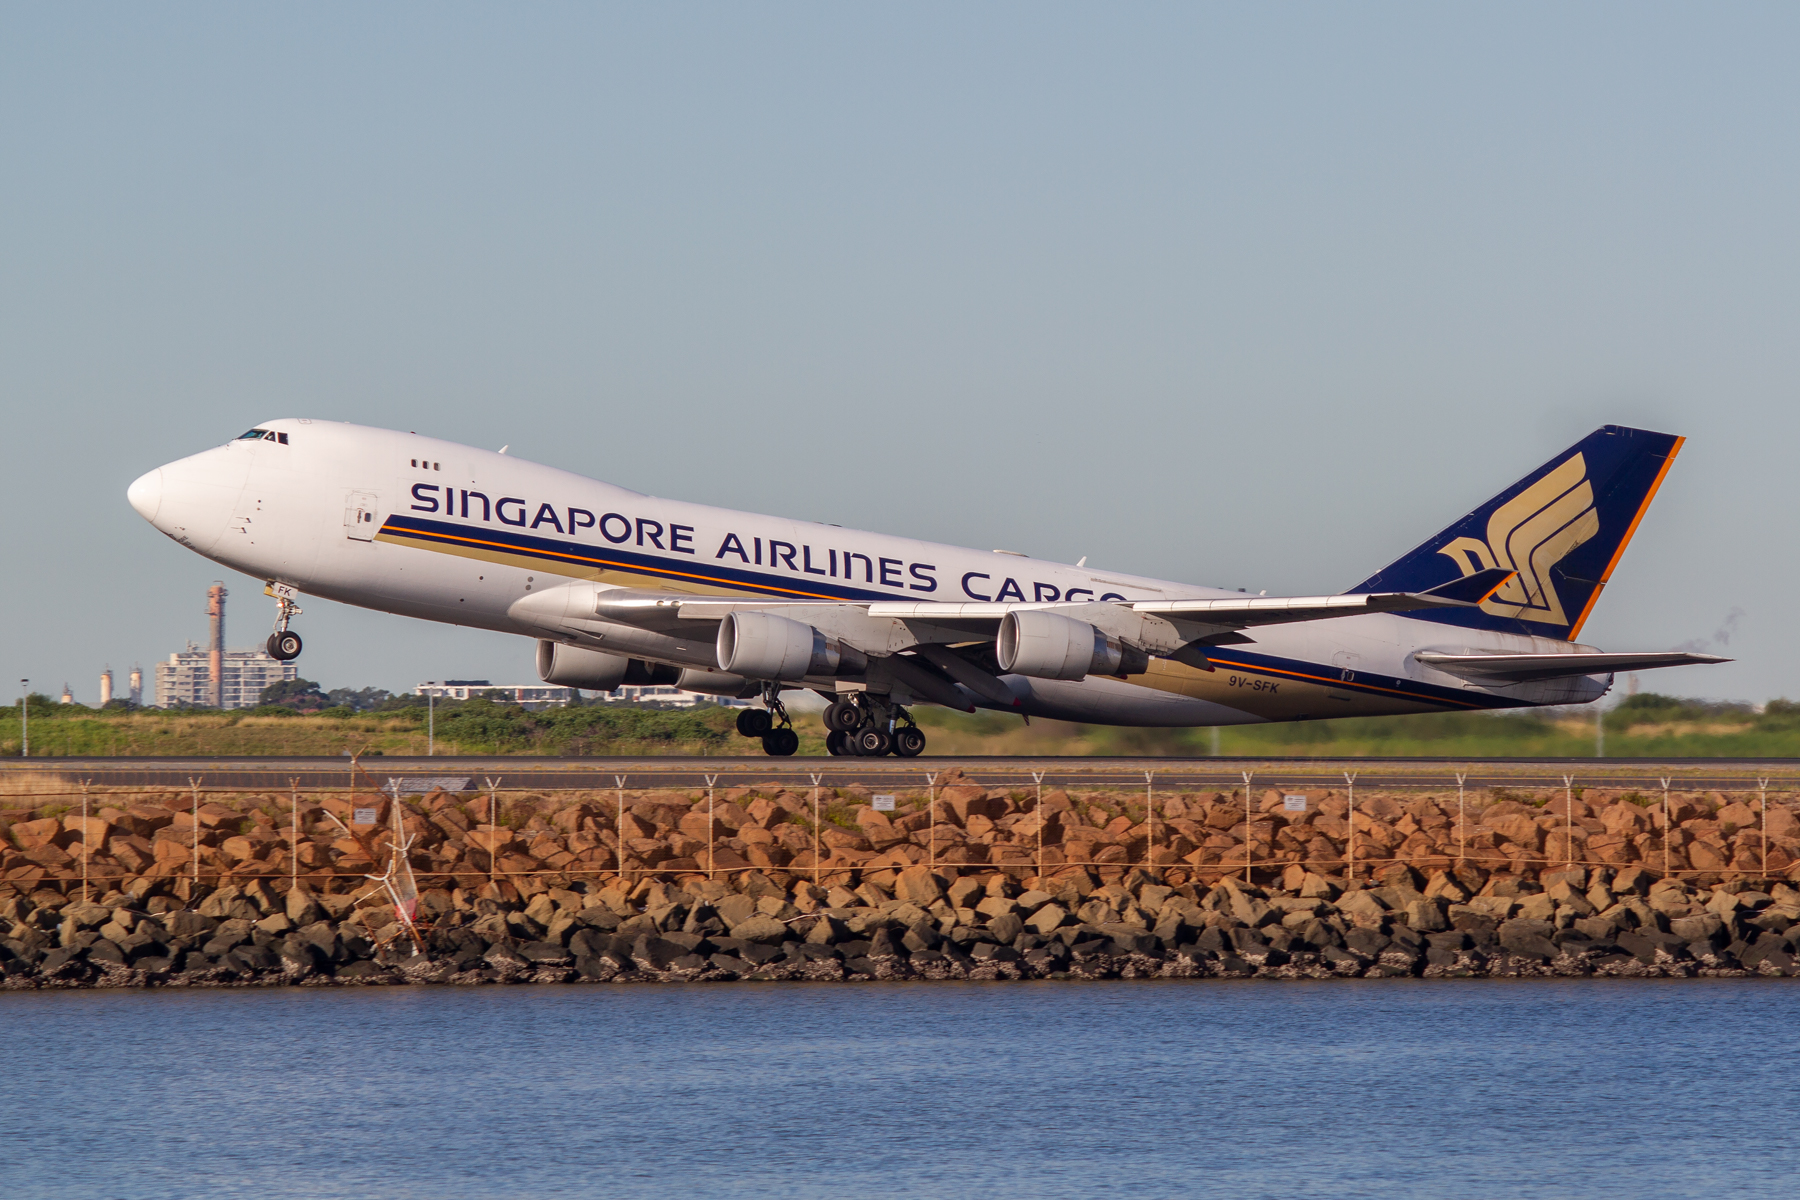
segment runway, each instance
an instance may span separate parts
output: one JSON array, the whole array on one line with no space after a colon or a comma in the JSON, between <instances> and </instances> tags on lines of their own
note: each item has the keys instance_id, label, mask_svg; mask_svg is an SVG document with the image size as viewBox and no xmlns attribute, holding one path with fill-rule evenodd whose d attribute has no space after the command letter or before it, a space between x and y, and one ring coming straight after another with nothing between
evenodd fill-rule
<instances>
[{"instance_id":1,"label":"runway","mask_svg":"<svg viewBox=\"0 0 1800 1200\"><path fill-rule=\"evenodd\" d=\"M1563 787L1567 777L1578 786L1661 789L1664 778L1683 791L1755 788L1761 779L1779 788L1800 787L1800 759L1688 759L1184 758L1066 757L772 758L758 757L365 757L358 765L356 787L384 787L396 779L407 793L441 785L448 790L611 789L729 787L776 782L791 789L811 786L919 789L955 770L969 782L992 787L1142 788L1197 790L1242 788L1247 772L1253 787L1342 787L1353 774L1358 786L1456 787L1460 773L1467 787ZM345 788L353 781L349 758L313 757L68 757L0 761L0 793L48 793L87 784L96 788L202 788L236 791Z\"/></svg>"}]
</instances>

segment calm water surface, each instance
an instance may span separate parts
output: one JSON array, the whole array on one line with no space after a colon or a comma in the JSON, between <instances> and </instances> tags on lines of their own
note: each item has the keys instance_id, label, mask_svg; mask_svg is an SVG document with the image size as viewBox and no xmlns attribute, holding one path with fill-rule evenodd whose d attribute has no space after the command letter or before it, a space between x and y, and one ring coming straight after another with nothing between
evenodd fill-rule
<instances>
[{"instance_id":1,"label":"calm water surface","mask_svg":"<svg viewBox=\"0 0 1800 1200\"><path fill-rule=\"evenodd\" d=\"M1791 1047L1800 1001L1793 982L1744 980L1647 982L939 984L626 986L0 994L0 1196L12 1198L777 1196L1698 1197L1773 1195L1792 1188L1800 1099Z\"/></svg>"}]
</instances>

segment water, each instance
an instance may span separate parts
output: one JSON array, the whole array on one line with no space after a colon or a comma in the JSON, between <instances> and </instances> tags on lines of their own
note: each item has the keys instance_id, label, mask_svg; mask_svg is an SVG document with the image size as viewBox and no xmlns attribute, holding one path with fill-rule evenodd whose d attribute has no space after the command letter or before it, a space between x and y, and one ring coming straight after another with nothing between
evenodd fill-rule
<instances>
[{"instance_id":1,"label":"water","mask_svg":"<svg viewBox=\"0 0 1800 1200\"><path fill-rule=\"evenodd\" d=\"M0 995L4 1080L0 1087L0 1196L15 1198L405 1197L924 1196L1707 1197L1774 1194L1791 1183L1800 1101L1789 1049L1800 993L1789 981L1695 981L697 985L37 993Z\"/></svg>"}]
</instances>

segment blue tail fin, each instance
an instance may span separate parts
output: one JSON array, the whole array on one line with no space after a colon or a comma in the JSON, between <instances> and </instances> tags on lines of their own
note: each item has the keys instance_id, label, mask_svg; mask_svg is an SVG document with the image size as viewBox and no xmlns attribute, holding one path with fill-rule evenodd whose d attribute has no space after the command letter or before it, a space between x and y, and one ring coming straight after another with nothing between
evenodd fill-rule
<instances>
[{"instance_id":1,"label":"blue tail fin","mask_svg":"<svg viewBox=\"0 0 1800 1200\"><path fill-rule=\"evenodd\" d=\"M1349 592L1422 592L1496 568L1517 572L1476 608L1408 613L1415 618L1468 627L1575 640L1684 440L1678 436L1606 425L1356 587Z\"/></svg>"}]
</instances>

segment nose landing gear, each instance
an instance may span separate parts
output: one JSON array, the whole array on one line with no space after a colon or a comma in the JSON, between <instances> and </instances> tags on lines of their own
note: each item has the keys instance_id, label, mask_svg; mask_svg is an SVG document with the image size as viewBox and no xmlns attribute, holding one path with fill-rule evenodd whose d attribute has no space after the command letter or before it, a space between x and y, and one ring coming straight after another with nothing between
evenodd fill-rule
<instances>
[{"instance_id":1,"label":"nose landing gear","mask_svg":"<svg viewBox=\"0 0 1800 1200\"><path fill-rule=\"evenodd\" d=\"M277 599L278 609L275 630L266 642L266 649L270 656L278 661L286 662L298 658L303 648L303 642L299 634L289 631L290 620L303 612L293 598L298 593L287 585L271 582L264 591Z\"/></svg>"}]
</instances>

